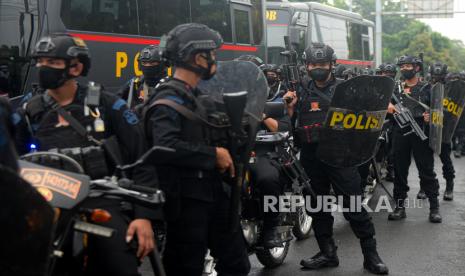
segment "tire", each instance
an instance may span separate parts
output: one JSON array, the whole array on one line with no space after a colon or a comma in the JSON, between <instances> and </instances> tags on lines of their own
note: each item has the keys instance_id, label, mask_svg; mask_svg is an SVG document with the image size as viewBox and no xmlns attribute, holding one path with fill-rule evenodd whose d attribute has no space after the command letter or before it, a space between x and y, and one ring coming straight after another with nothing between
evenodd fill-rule
<instances>
[{"instance_id":1,"label":"tire","mask_svg":"<svg viewBox=\"0 0 465 276\"><path fill-rule=\"evenodd\" d=\"M296 211L294 221L294 225L292 229L293 234L296 238L298 240L303 240L309 238L311 234L312 226L312 218L306 213L305 208L306 207L299 207Z\"/></svg>"},{"instance_id":2,"label":"tire","mask_svg":"<svg viewBox=\"0 0 465 276\"><path fill-rule=\"evenodd\" d=\"M256 250L256 254L257 258L261 264L267 268L275 268L281 265L284 261L288 253L289 248L290 244L290 241L288 241L284 243L284 247L278 247L270 249L258 249Z\"/></svg>"}]
</instances>

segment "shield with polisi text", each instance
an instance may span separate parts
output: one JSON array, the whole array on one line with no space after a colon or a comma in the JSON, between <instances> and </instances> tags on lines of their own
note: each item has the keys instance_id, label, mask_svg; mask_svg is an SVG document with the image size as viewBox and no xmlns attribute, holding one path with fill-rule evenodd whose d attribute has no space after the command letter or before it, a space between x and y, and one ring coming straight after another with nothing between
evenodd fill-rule
<instances>
[{"instance_id":1,"label":"shield with polisi text","mask_svg":"<svg viewBox=\"0 0 465 276\"><path fill-rule=\"evenodd\" d=\"M452 138L456 129L464 108L465 104L465 81L458 80L447 83L445 87L445 93L443 101L444 117L443 134L442 139L444 143L451 143Z\"/></svg>"},{"instance_id":2,"label":"shield with polisi text","mask_svg":"<svg viewBox=\"0 0 465 276\"><path fill-rule=\"evenodd\" d=\"M442 83L436 83L431 90L430 108L429 137L429 146L438 156L441 152L443 125L443 118L444 120L443 111L444 85Z\"/></svg>"},{"instance_id":3,"label":"shield with polisi text","mask_svg":"<svg viewBox=\"0 0 465 276\"><path fill-rule=\"evenodd\" d=\"M348 167L357 166L367 162L374 156L377 142L380 135L395 84L393 80L387 77L381 76L371 76L366 75L353 78L337 85L326 118L324 125L320 133L320 140L317 152L319 159L323 162L331 166L338 167Z\"/></svg>"}]
</instances>

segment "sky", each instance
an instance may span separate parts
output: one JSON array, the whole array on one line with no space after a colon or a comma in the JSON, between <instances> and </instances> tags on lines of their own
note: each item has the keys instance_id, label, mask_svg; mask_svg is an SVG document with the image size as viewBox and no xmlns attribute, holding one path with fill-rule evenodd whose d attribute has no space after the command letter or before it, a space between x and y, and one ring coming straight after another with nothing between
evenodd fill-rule
<instances>
[{"instance_id":1,"label":"sky","mask_svg":"<svg viewBox=\"0 0 465 276\"><path fill-rule=\"evenodd\" d=\"M465 45L465 33L464 29L465 25L465 13L459 13L454 15L454 18L444 19L422 19L420 20L429 25L433 30L438 32L452 39L460 39ZM465 6L464 9L465 11Z\"/></svg>"},{"instance_id":2,"label":"sky","mask_svg":"<svg viewBox=\"0 0 465 276\"><path fill-rule=\"evenodd\" d=\"M426 19L419 19L423 22L431 26L432 29L452 39L460 39L465 45L465 33L464 29L465 25L465 13L455 13L453 18L448 18ZM454 11L465 12L465 0L454 0Z\"/></svg>"}]
</instances>

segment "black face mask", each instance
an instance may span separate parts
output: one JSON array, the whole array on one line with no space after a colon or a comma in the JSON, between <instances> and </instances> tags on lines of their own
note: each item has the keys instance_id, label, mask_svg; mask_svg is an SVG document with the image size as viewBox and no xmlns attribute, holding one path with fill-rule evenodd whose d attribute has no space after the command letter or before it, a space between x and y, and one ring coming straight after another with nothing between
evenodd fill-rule
<instances>
[{"instance_id":1,"label":"black face mask","mask_svg":"<svg viewBox=\"0 0 465 276\"><path fill-rule=\"evenodd\" d=\"M212 73L211 70L213 66L214 65L216 64L216 60L208 59L207 61L208 67L206 69L202 67L203 71L201 78L203 80L208 80L212 78L216 73L217 72Z\"/></svg>"},{"instance_id":2,"label":"black face mask","mask_svg":"<svg viewBox=\"0 0 465 276\"><path fill-rule=\"evenodd\" d=\"M409 80L415 77L416 73L413 69L411 70L401 70L401 73L403 77L407 80Z\"/></svg>"},{"instance_id":3,"label":"black face mask","mask_svg":"<svg viewBox=\"0 0 465 276\"><path fill-rule=\"evenodd\" d=\"M327 80L330 73L330 71L329 69L317 68L309 71L309 74L312 79L312 80L319 81L323 81Z\"/></svg>"},{"instance_id":4,"label":"black face mask","mask_svg":"<svg viewBox=\"0 0 465 276\"><path fill-rule=\"evenodd\" d=\"M55 89L61 87L70 77L66 74L67 68L62 69L58 69L45 66L41 66L40 68L39 66L39 82L40 86L44 89Z\"/></svg>"},{"instance_id":5,"label":"black face mask","mask_svg":"<svg viewBox=\"0 0 465 276\"><path fill-rule=\"evenodd\" d=\"M142 70L144 76L144 80L148 86L156 86L156 85L164 75L164 69L162 65L150 66L145 66L141 65L141 72Z\"/></svg>"},{"instance_id":6,"label":"black face mask","mask_svg":"<svg viewBox=\"0 0 465 276\"><path fill-rule=\"evenodd\" d=\"M276 85L277 81L277 78L276 77L268 76L266 77L268 85L271 87L275 85Z\"/></svg>"}]
</instances>

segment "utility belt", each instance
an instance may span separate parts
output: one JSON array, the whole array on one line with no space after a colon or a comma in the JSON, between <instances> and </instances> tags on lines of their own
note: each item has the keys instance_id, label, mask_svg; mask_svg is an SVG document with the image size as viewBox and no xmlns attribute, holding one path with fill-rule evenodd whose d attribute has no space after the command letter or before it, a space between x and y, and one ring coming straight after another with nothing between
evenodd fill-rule
<instances>
[{"instance_id":1,"label":"utility belt","mask_svg":"<svg viewBox=\"0 0 465 276\"><path fill-rule=\"evenodd\" d=\"M81 147L57 149L58 148L50 149L49 152L59 153L69 157L76 161L82 168L85 174L89 176L92 179L99 179L108 176L110 172L104 149L99 146L89 146L81 148ZM76 172L76 167L69 162L55 156L39 156L31 158L36 160L31 160L32 162L62 170Z\"/></svg>"},{"instance_id":2,"label":"utility belt","mask_svg":"<svg viewBox=\"0 0 465 276\"><path fill-rule=\"evenodd\" d=\"M315 143L319 142L320 138L320 134L321 128L324 125L321 123L314 123L316 124L301 126L296 129L296 131L297 137L300 143L306 143L308 144Z\"/></svg>"}]
</instances>

